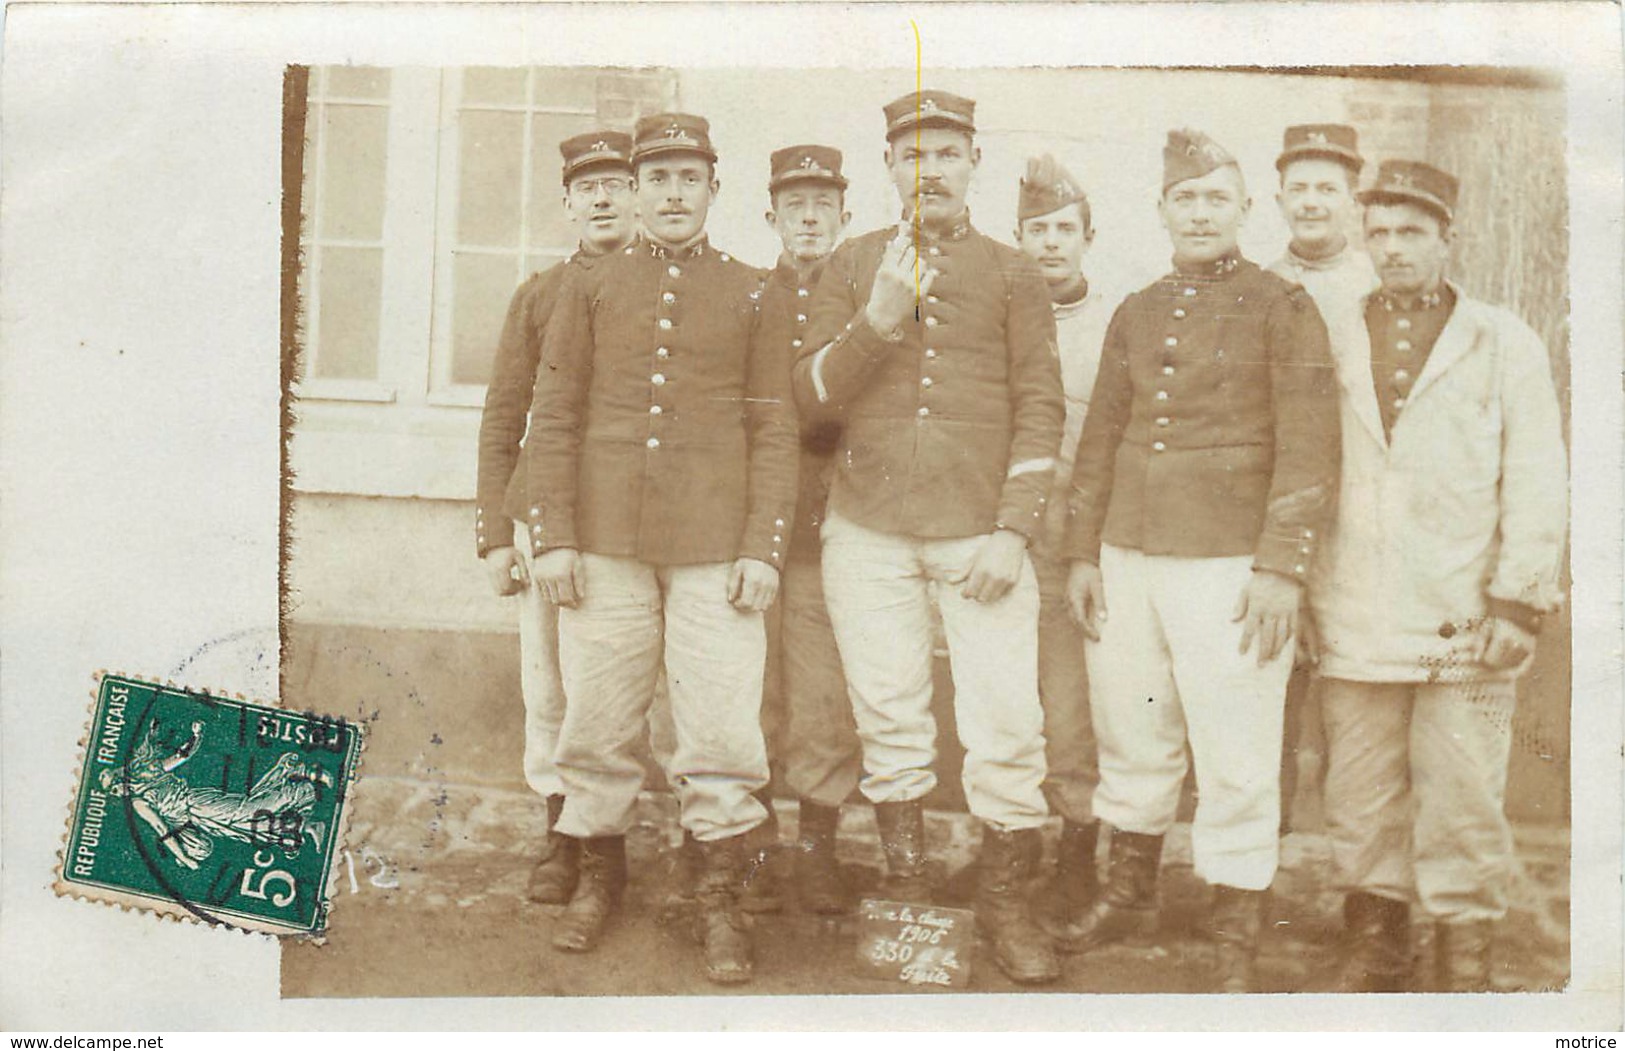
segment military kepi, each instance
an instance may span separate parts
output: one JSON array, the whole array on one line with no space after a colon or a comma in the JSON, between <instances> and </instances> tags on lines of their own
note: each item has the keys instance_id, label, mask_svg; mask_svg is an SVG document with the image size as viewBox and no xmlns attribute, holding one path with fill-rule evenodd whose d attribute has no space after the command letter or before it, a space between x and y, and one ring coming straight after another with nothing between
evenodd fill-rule
<instances>
[{"instance_id":1,"label":"military kepi","mask_svg":"<svg viewBox=\"0 0 1625 1051\"><path fill-rule=\"evenodd\" d=\"M975 104L973 100L943 91L928 89L915 93L910 93L884 106L888 142L906 132L911 132L917 127L945 127L971 134L975 132L974 118Z\"/></svg>"},{"instance_id":2,"label":"military kepi","mask_svg":"<svg viewBox=\"0 0 1625 1051\"><path fill-rule=\"evenodd\" d=\"M1357 131L1350 126L1331 124L1310 124L1289 127L1284 131L1282 152L1274 164L1278 171L1284 171L1288 164L1300 159L1317 158L1338 161L1357 175L1364 168L1364 160L1359 153Z\"/></svg>"},{"instance_id":3,"label":"military kepi","mask_svg":"<svg viewBox=\"0 0 1625 1051\"><path fill-rule=\"evenodd\" d=\"M697 153L714 162L718 159L709 139L709 122L702 117L680 113L663 113L642 118L636 123L632 159L634 164L654 156L676 152Z\"/></svg>"},{"instance_id":4,"label":"military kepi","mask_svg":"<svg viewBox=\"0 0 1625 1051\"><path fill-rule=\"evenodd\" d=\"M559 147L563 160L563 181L567 186L578 173L592 166L612 166L630 170L633 144L631 136L623 132L606 130L601 130L581 134L567 139L560 143Z\"/></svg>"},{"instance_id":5,"label":"military kepi","mask_svg":"<svg viewBox=\"0 0 1625 1051\"><path fill-rule=\"evenodd\" d=\"M806 144L785 147L772 153L769 193L777 192L781 187L800 182L815 182L833 185L844 191L849 183L841 171L843 158L840 151L828 146Z\"/></svg>"},{"instance_id":6,"label":"military kepi","mask_svg":"<svg viewBox=\"0 0 1625 1051\"><path fill-rule=\"evenodd\" d=\"M1381 163L1376 180L1370 188L1359 193L1357 197L1361 204L1384 203L1406 201L1420 205L1438 215L1447 222L1452 221L1459 188L1458 180L1446 172L1421 162L1401 160L1390 160Z\"/></svg>"},{"instance_id":7,"label":"military kepi","mask_svg":"<svg viewBox=\"0 0 1625 1051\"><path fill-rule=\"evenodd\" d=\"M1048 153L1039 157L1029 158L1025 174L1020 183L1018 203L1018 222L1053 212L1071 203L1081 203L1085 225L1088 225L1088 202L1084 191L1066 169Z\"/></svg>"},{"instance_id":8,"label":"military kepi","mask_svg":"<svg viewBox=\"0 0 1625 1051\"><path fill-rule=\"evenodd\" d=\"M1226 165L1239 166L1233 156L1223 147L1204 133L1189 129L1170 130L1163 152L1164 158L1163 191L1180 182L1202 177Z\"/></svg>"}]
</instances>

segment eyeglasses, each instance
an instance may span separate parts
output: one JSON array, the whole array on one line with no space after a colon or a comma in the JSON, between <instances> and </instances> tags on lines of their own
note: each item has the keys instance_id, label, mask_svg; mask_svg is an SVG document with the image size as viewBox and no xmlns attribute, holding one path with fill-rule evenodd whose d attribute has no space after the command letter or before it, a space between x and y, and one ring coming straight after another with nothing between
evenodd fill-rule
<instances>
[{"instance_id":1,"label":"eyeglasses","mask_svg":"<svg viewBox=\"0 0 1625 1051\"><path fill-rule=\"evenodd\" d=\"M573 181L570 187L572 193L587 196L595 195L601 187L607 193L612 195L622 193L630 187L630 180L623 177L604 177L602 178L585 178Z\"/></svg>"}]
</instances>

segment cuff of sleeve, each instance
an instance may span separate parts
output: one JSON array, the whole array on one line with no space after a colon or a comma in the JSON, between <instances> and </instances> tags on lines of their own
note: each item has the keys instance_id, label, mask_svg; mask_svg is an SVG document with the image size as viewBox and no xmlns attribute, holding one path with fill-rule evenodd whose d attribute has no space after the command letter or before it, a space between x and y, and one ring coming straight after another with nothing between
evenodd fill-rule
<instances>
[{"instance_id":1,"label":"cuff of sleeve","mask_svg":"<svg viewBox=\"0 0 1625 1051\"><path fill-rule=\"evenodd\" d=\"M1517 601L1491 597L1488 600L1488 611L1491 616L1510 621L1532 634L1539 634L1545 614L1537 608Z\"/></svg>"},{"instance_id":2,"label":"cuff of sleeve","mask_svg":"<svg viewBox=\"0 0 1625 1051\"><path fill-rule=\"evenodd\" d=\"M748 530L740 545L740 557L755 559L766 563L781 571L790 548L791 533L789 512L779 512L771 521L771 525L754 526Z\"/></svg>"},{"instance_id":3,"label":"cuff of sleeve","mask_svg":"<svg viewBox=\"0 0 1625 1051\"><path fill-rule=\"evenodd\" d=\"M1254 569L1273 572L1302 584L1307 584L1314 554L1315 531L1305 527L1294 535L1266 534L1261 538L1255 553Z\"/></svg>"},{"instance_id":4,"label":"cuff of sleeve","mask_svg":"<svg viewBox=\"0 0 1625 1051\"><path fill-rule=\"evenodd\" d=\"M489 532L487 517L483 505L475 505L475 527L477 556L482 559L494 548L507 545L492 542Z\"/></svg>"}]
</instances>

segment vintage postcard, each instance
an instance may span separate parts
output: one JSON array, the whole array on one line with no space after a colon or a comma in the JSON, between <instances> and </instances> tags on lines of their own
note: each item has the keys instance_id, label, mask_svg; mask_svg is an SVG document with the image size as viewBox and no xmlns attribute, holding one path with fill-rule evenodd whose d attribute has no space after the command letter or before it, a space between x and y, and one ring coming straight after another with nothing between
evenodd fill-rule
<instances>
[{"instance_id":1,"label":"vintage postcard","mask_svg":"<svg viewBox=\"0 0 1625 1051\"><path fill-rule=\"evenodd\" d=\"M1621 72L1617 7L1604 4L398 5L88 5L11 4L4 53L4 521L5 941L39 965L5 979L3 1010L24 1029L544 1028L1615 1029L1625 1017L1620 964ZM117 998L75 993L74 957L93 950ZM241 993L227 1006L188 991L223 974Z\"/></svg>"}]
</instances>

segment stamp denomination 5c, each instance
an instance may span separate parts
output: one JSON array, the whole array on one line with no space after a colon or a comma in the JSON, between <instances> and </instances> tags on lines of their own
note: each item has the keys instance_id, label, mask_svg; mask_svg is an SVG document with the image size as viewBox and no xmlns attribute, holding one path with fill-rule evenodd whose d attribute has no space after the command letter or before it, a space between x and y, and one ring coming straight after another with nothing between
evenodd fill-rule
<instances>
[{"instance_id":1,"label":"stamp denomination 5c","mask_svg":"<svg viewBox=\"0 0 1625 1051\"><path fill-rule=\"evenodd\" d=\"M328 924L328 876L344 830L347 805L362 746L361 727L341 719L300 713L108 673L100 676L55 887L57 893L253 931L281 934L319 935Z\"/></svg>"}]
</instances>

